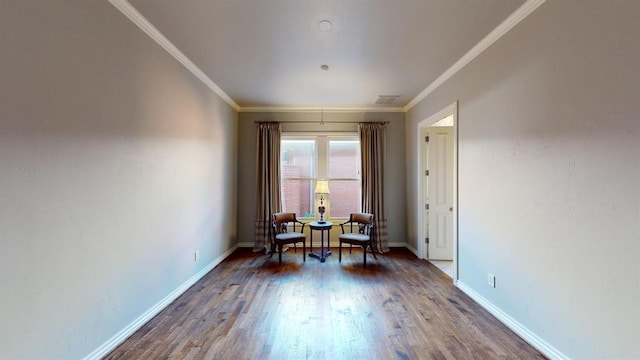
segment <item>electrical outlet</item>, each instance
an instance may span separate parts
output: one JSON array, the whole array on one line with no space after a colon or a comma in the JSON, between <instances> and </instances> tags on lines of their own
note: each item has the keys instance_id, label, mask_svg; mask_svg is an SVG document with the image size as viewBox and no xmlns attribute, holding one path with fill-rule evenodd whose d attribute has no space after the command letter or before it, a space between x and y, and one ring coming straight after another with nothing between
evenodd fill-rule
<instances>
[{"instance_id":1,"label":"electrical outlet","mask_svg":"<svg viewBox=\"0 0 640 360\"><path fill-rule=\"evenodd\" d=\"M491 286L493 288L497 287L496 286L496 280L494 275L492 274L488 274L488 278L487 279L489 286Z\"/></svg>"},{"instance_id":2,"label":"electrical outlet","mask_svg":"<svg viewBox=\"0 0 640 360\"><path fill-rule=\"evenodd\" d=\"M199 252L197 249L194 253L194 261L196 261L196 263L199 259Z\"/></svg>"}]
</instances>

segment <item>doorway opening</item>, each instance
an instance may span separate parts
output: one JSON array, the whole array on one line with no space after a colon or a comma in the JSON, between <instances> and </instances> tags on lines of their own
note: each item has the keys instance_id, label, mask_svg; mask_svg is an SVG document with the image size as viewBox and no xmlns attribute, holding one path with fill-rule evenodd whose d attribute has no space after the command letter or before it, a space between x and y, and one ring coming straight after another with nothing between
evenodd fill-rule
<instances>
[{"instance_id":1,"label":"doorway opening","mask_svg":"<svg viewBox=\"0 0 640 360\"><path fill-rule=\"evenodd\" d=\"M417 219L419 239L418 250L421 257L433 263L450 276L455 283L458 278L457 249L457 185L457 116L458 104L455 102L418 123L418 160L419 178L417 183L420 196L418 203Z\"/></svg>"}]
</instances>

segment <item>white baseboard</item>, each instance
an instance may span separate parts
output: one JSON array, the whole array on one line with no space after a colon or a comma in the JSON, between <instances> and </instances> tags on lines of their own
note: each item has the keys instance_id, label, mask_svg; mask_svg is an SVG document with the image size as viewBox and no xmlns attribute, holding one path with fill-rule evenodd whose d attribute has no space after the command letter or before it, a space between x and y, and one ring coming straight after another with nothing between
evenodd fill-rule
<instances>
[{"instance_id":1,"label":"white baseboard","mask_svg":"<svg viewBox=\"0 0 640 360\"><path fill-rule=\"evenodd\" d=\"M456 286L481 306L488 311L501 322L517 334L527 342L541 352L550 359L555 360L569 360L570 358L548 343L496 306L465 284L458 280Z\"/></svg>"},{"instance_id":2,"label":"white baseboard","mask_svg":"<svg viewBox=\"0 0 640 360\"><path fill-rule=\"evenodd\" d=\"M98 360L105 356L165 308L225 259L238 248L252 248L254 243L246 242L241 242L228 250L198 272L160 301L84 358L84 360ZM548 343L483 297L461 281L456 281L456 286L505 325L546 356L553 360L570 360L570 358ZM419 251L406 243L395 243L389 243L389 247L405 247L417 256Z\"/></svg>"},{"instance_id":3,"label":"white baseboard","mask_svg":"<svg viewBox=\"0 0 640 360\"><path fill-rule=\"evenodd\" d=\"M100 346L84 358L84 360L98 360L105 356L119 345L170 304L226 258L238 248L238 244L225 252L198 272L160 301Z\"/></svg>"},{"instance_id":4,"label":"white baseboard","mask_svg":"<svg viewBox=\"0 0 640 360\"><path fill-rule=\"evenodd\" d=\"M419 258L421 258L417 249L413 247L408 244L405 244L406 248L416 255Z\"/></svg>"},{"instance_id":5,"label":"white baseboard","mask_svg":"<svg viewBox=\"0 0 640 360\"><path fill-rule=\"evenodd\" d=\"M408 244L405 242L389 242L388 245L391 248L409 248Z\"/></svg>"}]
</instances>

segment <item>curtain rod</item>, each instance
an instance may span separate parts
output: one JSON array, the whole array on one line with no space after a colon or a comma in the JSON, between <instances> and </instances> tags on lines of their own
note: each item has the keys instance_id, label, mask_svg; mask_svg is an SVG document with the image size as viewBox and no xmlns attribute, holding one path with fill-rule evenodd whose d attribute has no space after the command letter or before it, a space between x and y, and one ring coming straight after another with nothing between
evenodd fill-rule
<instances>
[{"instance_id":1,"label":"curtain rod","mask_svg":"<svg viewBox=\"0 0 640 360\"><path fill-rule=\"evenodd\" d=\"M254 121L255 124L270 123L297 123L320 124L328 123L345 124L349 124L372 123L377 123L386 125L390 123L389 121L360 121L356 122L352 121L316 121L318 120L310 121L291 120L287 121L283 121Z\"/></svg>"}]
</instances>

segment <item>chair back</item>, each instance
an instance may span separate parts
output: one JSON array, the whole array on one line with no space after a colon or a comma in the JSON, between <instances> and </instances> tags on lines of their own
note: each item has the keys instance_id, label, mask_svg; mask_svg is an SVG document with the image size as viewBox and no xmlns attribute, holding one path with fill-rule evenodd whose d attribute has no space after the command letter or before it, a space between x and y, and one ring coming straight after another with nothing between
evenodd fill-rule
<instances>
[{"instance_id":1,"label":"chair back","mask_svg":"<svg viewBox=\"0 0 640 360\"><path fill-rule=\"evenodd\" d=\"M373 227L373 219L374 215L370 213L351 213L349 221L350 225L350 232L354 232L353 230L353 226L356 225L358 226L358 233L369 235L371 230Z\"/></svg>"},{"instance_id":2,"label":"chair back","mask_svg":"<svg viewBox=\"0 0 640 360\"><path fill-rule=\"evenodd\" d=\"M288 224L291 223L293 224L293 232L296 232L296 224L302 223L298 221L295 213L289 212L282 212L278 213L273 213L273 227L275 230L275 234L284 233L288 232L287 227Z\"/></svg>"}]
</instances>

